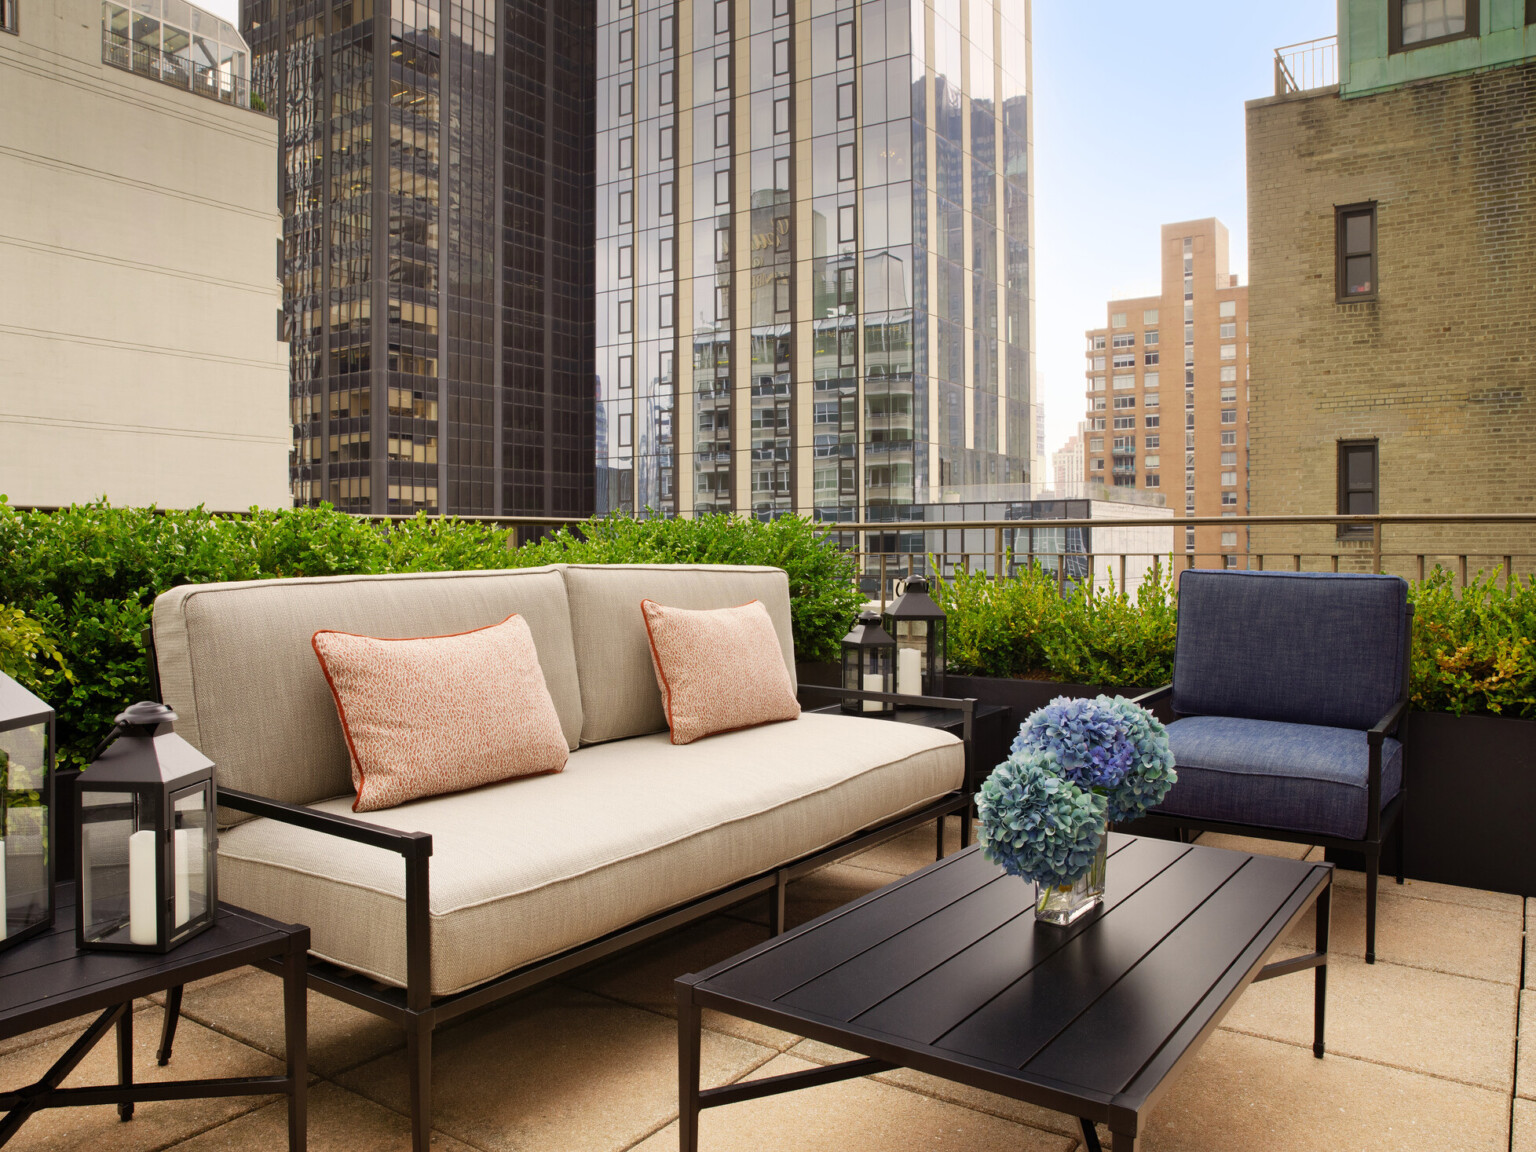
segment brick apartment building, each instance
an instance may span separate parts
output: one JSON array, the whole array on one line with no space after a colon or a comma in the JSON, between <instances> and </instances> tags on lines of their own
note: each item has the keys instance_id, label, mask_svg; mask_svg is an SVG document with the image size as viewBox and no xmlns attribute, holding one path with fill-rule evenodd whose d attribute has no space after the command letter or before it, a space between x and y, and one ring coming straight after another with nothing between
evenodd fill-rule
<instances>
[{"instance_id":1,"label":"brick apartment building","mask_svg":"<svg viewBox=\"0 0 1536 1152\"><path fill-rule=\"evenodd\" d=\"M1536 508L1536 59L1536 3L1485 0L1435 7L1402 0L1339 0L1338 84L1309 89L1300 57L1277 67L1279 95L1246 104L1253 351L1249 510L1261 514L1503 512ZM1528 530L1402 527L1384 531L1385 569L1417 576L1417 554L1447 550L1487 549L1469 565L1493 570L1505 554L1536 551ZM1309 553L1304 566L1366 567L1375 547L1368 530L1254 529L1254 553Z\"/></svg>"},{"instance_id":2,"label":"brick apartment building","mask_svg":"<svg viewBox=\"0 0 1536 1152\"><path fill-rule=\"evenodd\" d=\"M1161 493L1176 516L1236 516L1247 511L1246 454L1248 334L1248 292L1229 271L1227 229L1217 220L1210 218L1161 227L1161 290L1159 295L1108 302L1106 327L1088 330L1085 375L1088 412L1083 476L1088 482ZM1240 567L1246 534L1234 528L1203 527L1176 534L1175 547L1205 567Z\"/></svg>"}]
</instances>

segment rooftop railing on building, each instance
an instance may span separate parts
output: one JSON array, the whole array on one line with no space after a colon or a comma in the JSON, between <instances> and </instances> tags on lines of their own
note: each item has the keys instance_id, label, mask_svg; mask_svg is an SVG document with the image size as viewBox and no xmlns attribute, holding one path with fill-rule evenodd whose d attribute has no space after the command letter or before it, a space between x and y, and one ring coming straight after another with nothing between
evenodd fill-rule
<instances>
[{"instance_id":1,"label":"rooftop railing on building","mask_svg":"<svg viewBox=\"0 0 1536 1152\"><path fill-rule=\"evenodd\" d=\"M252 108L249 80L225 69L198 64L186 57L167 54L157 47L137 42L103 27L102 59L106 64L177 87L219 102L245 108ZM265 111L260 106L255 111Z\"/></svg>"},{"instance_id":2,"label":"rooftop railing on building","mask_svg":"<svg viewBox=\"0 0 1536 1152\"><path fill-rule=\"evenodd\" d=\"M1329 87L1338 83L1338 37L1331 36L1276 48L1274 61L1275 83L1275 94L1279 96Z\"/></svg>"}]
</instances>

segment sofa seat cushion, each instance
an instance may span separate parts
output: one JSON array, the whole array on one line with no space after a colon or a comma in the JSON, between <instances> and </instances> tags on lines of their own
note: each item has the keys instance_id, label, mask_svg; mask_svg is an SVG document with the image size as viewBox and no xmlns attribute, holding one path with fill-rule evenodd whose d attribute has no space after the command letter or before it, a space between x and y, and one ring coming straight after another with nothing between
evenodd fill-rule
<instances>
[{"instance_id":1,"label":"sofa seat cushion","mask_svg":"<svg viewBox=\"0 0 1536 1152\"><path fill-rule=\"evenodd\" d=\"M1354 839L1363 838L1367 828L1368 743L1364 731L1270 721L1203 716L1181 718L1167 727L1179 779L1156 812ZM1382 746L1382 807L1400 791L1403 765L1401 743L1388 737Z\"/></svg>"},{"instance_id":2,"label":"sofa seat cushion","mask_svg":"<svg viewBox=\"0 0 1536 1152\"><path fill-rule=\"evenodd\" d=\"M666 732L579 749L561 774L519 778L369 814L370 823L433 835L430 881L433 994L454 993L816 851L963 787L963 745L950 735L923 727L840 715L805 713L800 719L675 747ZM260 818L240 825L220 836L220 898L284 921L310 924L314 954L399 987L406 982L403 860L397 855ZM319 810L350 816L350 797L313 804Z\"/></svg>"}]
</instances>

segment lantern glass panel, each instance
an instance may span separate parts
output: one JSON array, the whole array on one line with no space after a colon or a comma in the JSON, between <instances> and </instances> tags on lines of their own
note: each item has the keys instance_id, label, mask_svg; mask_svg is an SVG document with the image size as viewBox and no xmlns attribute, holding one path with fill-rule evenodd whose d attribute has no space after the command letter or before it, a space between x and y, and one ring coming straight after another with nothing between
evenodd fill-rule
<instances>
[{"instance_id":1,"label":"lantern glass panel","mask_svg":"<svg viewBox=\"0 0 1536 1152\"><path fill-rule=\"evenodd\" d=\"M928 653L929 641L929 620L894 618L894 635L897 647L896 665L897 691L907 695L924 695L928 693L927 672L929 661Z\"/></svg>"},{"instance_id":2,"label":"lantern glass panel","mask_svg":"<svg viewBox=\"0 0 1536 1152\"><path fill-rule=\"evenodd\" d=\"M80 860L81 910L85 939L89 942L153 947L159 944L158 899L158 797L148 792L88 790L83 780L80 792Z\"/></svg>"},{"instance_id":3,"label":"lantern glass panel","mask_svg":"<svg viewBox=\"0 0 1536 1152\"><path fill-rule=\"evenodd\" d=\"M888 643L864 646L846 644L843 650L843 686L849 689L876 692L894 692L893 676L895 648ZM876 700L844 699L843 711L874 715L886 714L894 710L894 704Z\"/></svg>"},{"instance_id":4,"label":"lantern glass panel","mask_svg":"<svg viewBox=\"0 0 1536 1152\"><path fill-rule=\"evenodd\" d=\"M174 825L174 904L172 920L174 940L207 920L211 903L209 879L213 868L212 856L215 844L211 811L211 785L205 783L173 797Z\"/></svg>"},{"instance_id":5,"label":"lantern glass panel","mask_svg":"<svg viewBox=\"0 0 1536 1152\"><path fill-rule=\"evenodd\" d=\"M0 936L9 937L46 921L50 914L48 853L50 849L48 807L49 726L46 721L0 732L0 854L0 891L3 895L4 918L0 925Z\"/></svg>"}]
</instances>

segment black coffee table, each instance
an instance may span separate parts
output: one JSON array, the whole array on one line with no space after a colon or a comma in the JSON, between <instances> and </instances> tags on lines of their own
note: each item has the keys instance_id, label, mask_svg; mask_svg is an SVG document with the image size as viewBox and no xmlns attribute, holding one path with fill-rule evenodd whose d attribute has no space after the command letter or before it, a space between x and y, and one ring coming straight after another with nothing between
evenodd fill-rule
<instances>
[{"instance_id":1,"label":"black coffee table","mask_svg":"<svg viewBox=\"0 0 1536 1152\"><path fill-rule=\"evenodd\" d=\"M1114 834L1104 907L1065 929L1035 922L1032 884L1002 874L972 847L721 964L678 980L681 1150L697 1152L699 1110L905 1066L1079 1117L1089 1149L1099 1149L1094 1123L1107 1124L1115 1152L1134 1150L1144 1117L1250 982L1310 969L1315 971L1314 1053L1323 1056L1327 942L1332 866ZM862 1053L864 1060L700 1091L700 1013L705 1007ZM1316 952L1266 964L1284 935L1316 903Z\"/></svg>"},{"instance_id":2,"label":"black coffee table","mask_svg":"<svg viewBox=\"0 0 1536 1152\"><path fill-rule=\"evenodd\" d=\"M289 1152L303 1152L306 1144L307 1034L306 978L309 928L280 923L221 903L215 925L164 955L77 951L74 885L63 882L56 887L56 916L51 930L0 954L0 1040L96 1012L100 1014L37 1083L17 1090L0 1091L0 1145L6 1144L32 1114L45 1108L116 1104L122 1121L130 1119L136 1103L213 1097L287 1094ZM183 984L247 965L271 963L284 975L285 1046L286 1068L283 1075L139 1083L133 1081L132 1001L158 991L169 991L158 1058L162 1066L170 1061ZM117 1085L60 1087L84 1057L115 1027L118 1079Z\"/></svg>"}]
</instances>

